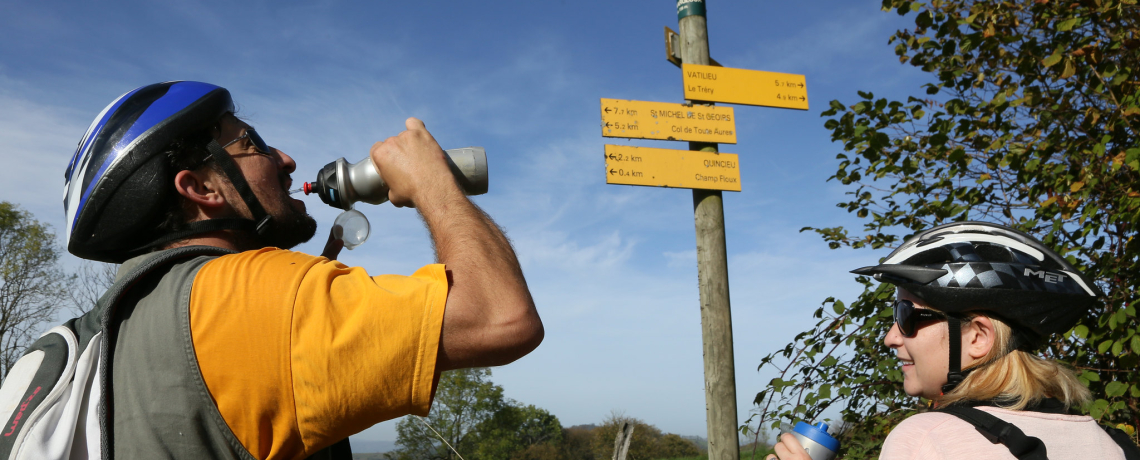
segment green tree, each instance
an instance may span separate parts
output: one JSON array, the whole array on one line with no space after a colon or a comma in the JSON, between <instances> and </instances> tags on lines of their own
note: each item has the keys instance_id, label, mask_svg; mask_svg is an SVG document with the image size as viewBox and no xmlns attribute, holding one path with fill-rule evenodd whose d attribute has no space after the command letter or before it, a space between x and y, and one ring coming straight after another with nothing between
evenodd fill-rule
<instances>
[{"instance_id":1,"label":"green tree","mask_svg":"<svg viewBox=\"0 0 1140 460\"><path fill-rule=\"evenodd\" d=\"M35 220L31 214L8 202L0 201L0 375L7 375L10 368L23 353L28 345L37 338L43 323L52 319L60 303L67 298L65 293L70 279L59 266L60 251L55 241L55 236L50 227Z\"/></svg>"},{"instance_id":2,"label":"green tree","mask_svg":"<svg viewBox=\"0 0 1140 460\"><path fill-rule=\"evenodd\" d=\"M693 442L676 434L670 433L666 433L657 441L657 451L654 458L665 459L687 457L693 457L699 455L701 452Z\"/></svg>"},{"instance_id":3,"label":"green tree","mask_svg":"<svg viewBox=\"0 0 1140 460\"><path fill-rule=\"evenodd\" d=\"M476 428L475 450L476 458L492 460L497 459L505 460L514 458L517 453L522 453L534 447L533 451L523 456L532 458L545 455L548 450L545 446L554 447L562 441L562 428L558 418L543 409L530 405L507 404Z\"/></svg>"},{"instance_id":4,"label":"green tree","mask_svg":"<svg viewBox=\"0 0 1140 460\"><path fill-rule=\"evenodd\" d=\"M900 101L877 98L870 92L859 92L860 101L850 106L834 100L823 114L834 141L843 145L836 174L830 178L850 187L850 199L838 205L865 221L861 229L811 227L833 248L879 248L895 246L907 236L936 224L971 219L1003 223L1033 234L1077 264L1107 293L1103 306L1045 348L1044 355L1073 365L1097 400L1084 410L1103 423L1119 424L1129 431L1140 423L1140 332L1136 317L1140 271L1140 140L1136 137L1140 123L1140 13L1135 0L1011 1L932 0L929 4L883 0L883 9L914 17L914 28L896 32L890 39L901 62L919 68L933 77L923 94ZM763 359L760 366L774 366L781 374L756 396L760 423L813 419L829 405L840 405L846 424L844 454L856 458L873 457L889 429L920 406L901 391L901 376L890 351L880 341L893 320L884 305L893 295L893 289L860 277L865 291L851 304L829 297L815 313L818 327L798 335L793 343Z\"/></svg>"},{"instance_id":5,"label":"green tree","mask_svg":"<svg viewBox=\"0 0 1140 460\"><path fill-rule=\"evenodd\" d=\"M594 429L577 427L572 427L563 429L561 442L558 448L560 456L556 457L545 457L549 459L566 460L596 460L592 448L592 441L594 437Z\"/></svg>"},{"instance_id":6,"label":"green tree","mask_svg":"<svg viewBox=\"0 0 1140 460\"><path fill-rule=\"evenodd\" d=\"M490 381L491 370L487 368L450 371L443 373L438 384L433 405L426 420L412 415L397 423L397 444L401 448L385 455L391 460L407 460L454 459L459 457L441 441L440 436L465 457L492 460L508 460L526 458L548 458L562 440L562 428L558 419L547 411L532 405L526 405L504 398L502 388Z\"/></svg>"},{"instance_id":7,"label":"green tree","mask_svg":"<svg viewBox=\"0 0 1140 460\"><path fill-rule=\"evenodd\" d=\"M440 439L440 435L449 444L461 453L474 452L475 428L491 418L496 413L506 406L502 388L490 381L491 370L487 368L451 370L442 374L438 383L434 402L426 420L413 415L406 417L397 424L397 444L401 449L388 453L387 458L394 460L407 460L458 459L456 455Z\"/></svg>"}]
</instances>

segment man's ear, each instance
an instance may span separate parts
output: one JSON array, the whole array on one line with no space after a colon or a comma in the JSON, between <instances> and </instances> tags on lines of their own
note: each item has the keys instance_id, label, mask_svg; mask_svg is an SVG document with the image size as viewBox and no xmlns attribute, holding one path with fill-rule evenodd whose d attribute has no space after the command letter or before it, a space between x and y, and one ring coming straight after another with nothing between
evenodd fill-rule
<instances>
[{"instance_id":1,"label":"man's ear","mask_svg":"<svg viewBox=\"0 0 1140 460\"><path fill-rule=\"evenodd\" d=\"M217 186L219 182L214 176L206 172L198 172L187 170L182 170L177 173L174 179L175 188L178 193L195 205L206 210L213 210L225 206L226 202Z\"/></svg>"},{"instance_id":2,"label":"man's ear","mask_svg":"<svg viewBox=\"0 0 1140 460\"><path fill-rule=\"evenodd\" d=\"M996 331L993 321L989 318L983 315L979 315L970 320L968 328L963 328L963 350L965 354L974 360L978 360L988 355L993 347L997 346L996 341Z\"/></svg>"}]
</instances>

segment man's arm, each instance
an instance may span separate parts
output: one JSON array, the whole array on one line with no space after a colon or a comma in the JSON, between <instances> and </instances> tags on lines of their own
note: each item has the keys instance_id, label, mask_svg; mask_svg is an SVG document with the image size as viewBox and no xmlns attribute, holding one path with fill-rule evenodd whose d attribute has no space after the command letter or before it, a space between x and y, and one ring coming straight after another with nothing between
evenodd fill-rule
<instances>
[{"instance_id":1,"label":"man's arm","mask_svg":"<svg viewBox=\"0 0 1140 460\"><path fill-rule=\"evenodd\" d=\"M372 146L371 158L390 188L389 199L397 206L413 206L419 211L431 234L439 261L447 266L451 287L447 298L437 371L461 368L500 365L514 361L533 350L542 340L544 331L515 254L507 238L492 220L466 197L450 172L442 150L420 120L409 118L406 122L407 131Z\"/></svg>"}]
</instances>

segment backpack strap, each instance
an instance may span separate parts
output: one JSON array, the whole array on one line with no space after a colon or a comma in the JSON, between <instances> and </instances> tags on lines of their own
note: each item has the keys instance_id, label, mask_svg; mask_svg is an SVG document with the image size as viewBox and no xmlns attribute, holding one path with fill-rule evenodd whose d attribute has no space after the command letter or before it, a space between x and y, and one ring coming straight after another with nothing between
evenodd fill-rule
<instances>
[{"instance_id":1,"label":"backpack strap","mask_svg":"<svg viewBox=\"0 0 1140 460\"><path fill-rule=\"evenodd\" d=\"M179 248L161 251L137 266L116 282L100 300L101 314L101 328L105 335L101 343L99 368L103 371L96 377L100 379L102 392L98 408L100 422L103 460L112 460L114 451L113 420L114 410L113 406L112 371L113 358L111 354L117 328L113 327L116 314L116 307L128 291L141 280L158 269L165 267L182 260L200 256L219 256L236 252L231 250L208 246L188 246Z\"/></svg>"},{"instance_id":2,"label":"backpack strap","mask_svg":"<svg viewBox=\"0 0 1140 460\"><path fill-rule=\"evenodd\" d=\"M953 415L973 425L976 429L993 442L999 442L1005 445L1016 458L1031 460L1048 460L1046 447L1040 439L1027 435L1014 425L973 407L961 406L950 406L936 410Z\"/></svg>"},{"instance_id":3,"label":"backpack strap","mask_svg":"<svg viewBox=\"0 0 1140 460\"><path fill-rule=\"evenodd\" d=\"M1127 433L1117 428L1101 425L1101 426L1108 434L1121 448L1124 454L1125 460L1140 460L1140 449Z\"/></svg>"}]
</instances>

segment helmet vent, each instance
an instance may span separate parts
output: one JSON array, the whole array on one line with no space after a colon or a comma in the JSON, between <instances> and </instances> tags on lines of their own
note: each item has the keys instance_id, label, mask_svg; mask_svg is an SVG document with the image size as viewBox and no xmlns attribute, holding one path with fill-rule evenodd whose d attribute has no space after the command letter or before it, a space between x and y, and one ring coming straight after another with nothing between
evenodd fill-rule
<instances>
[{"instance_id":1,"label":"helmet vent","mask_svg":"<svg viewBox=\"0 0 1140 460\"><path fill-rule=\"evenodd\" d=\"M901 265L918 265L922 266L929 265L942 265L946 263L950 263L955 261L949 250L944 247L935 247L921 252L914 255L902 262Z\"/></svg>"},{"instance_id":2,"label":"helmet vent","mask_svg":"<svg viewBox=\"0 0 1140 460\"><path fill-rule=\"evenodd\" d=\"M1015 259L1010 249L992 244L986 243L979 243L975 245L975 253L979 255L984 261L991 262L1015 263L1020 261Z\"/></svg>"}]
</instances>

